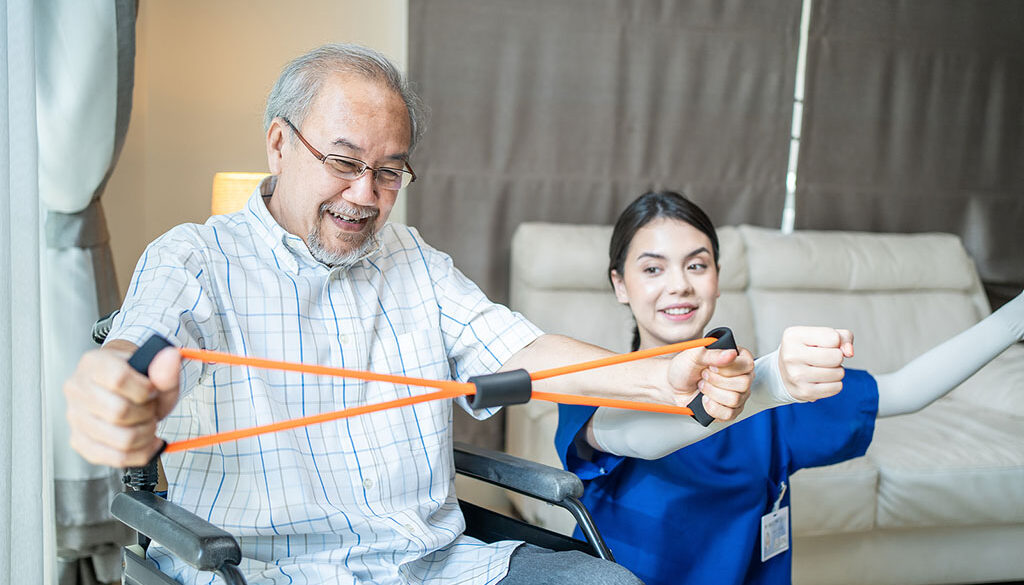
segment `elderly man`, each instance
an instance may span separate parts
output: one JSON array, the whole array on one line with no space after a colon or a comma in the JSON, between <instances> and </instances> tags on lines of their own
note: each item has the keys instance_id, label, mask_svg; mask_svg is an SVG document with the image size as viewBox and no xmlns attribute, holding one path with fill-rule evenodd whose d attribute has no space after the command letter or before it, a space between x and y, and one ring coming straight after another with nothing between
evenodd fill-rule
<instances>
[{"instance_id":1,"label":"elderly man","mask_svg":"<svg viewBox=\"0 0 1024 585\"><path fill-rule=\"evenodd\" d=\"M65 386L73 447L91 462L119 466L144 464L158 448L157 422L163 438L175 440L408 396L410 387L180 361L177 352L164 350L152 361L147 378L130 371L125 358L155 332L182 346L436 379L457 379L515 368L537 369L606 356L609 352L565 337L543 335L523 317L493 303L410 227L385 223L400 189L416 178L408 159L423 129L420 103L391 63L371 50L350 45L330 45L315 50L288 64L269 95L265 119L267 155L271 174L240 212L174 228L151 244L141 259L105 347L84 356ZM636 578L617 566L577 553L557 553L515 542L484 544L461 534L465 525L454 494L450 401L437 401L164 456L170 499L238 536L245 558L242 568L252 583L634 583ZM698 349L667 359L655 359L543 382L543 389L686 405L700 383L708 413L727 420L739 413L751 385L752 360L749 353ZM149 555L179 581L191 583L199 577L154 545Z\"/></svg>"}]
</instances>

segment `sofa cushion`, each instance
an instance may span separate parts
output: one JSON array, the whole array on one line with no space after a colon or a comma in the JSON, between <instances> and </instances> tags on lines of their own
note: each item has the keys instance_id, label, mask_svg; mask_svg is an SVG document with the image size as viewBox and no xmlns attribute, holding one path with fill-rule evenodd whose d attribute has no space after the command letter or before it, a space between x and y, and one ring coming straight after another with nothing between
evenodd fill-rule
<instances>
[{"instance_id":1,"label":"sofa cushion","mask_svg":"<svg viewBox=\"0 0 1024 585\"><path fill-rule=\"evenodd\" d=\"M990 311L971 261L957 237L949 234L887 234L844 232L799 231L785 236L776 230L741 225L740 232L746 246L750 276L749 298L757 327L757 347L775 348L785 327L796 325L817 325L851 329L855 335L855 356L846 365L883 374L897 369L932 346L970 327Z\"/></svg>"},{"instance_id":2,"label":"sofa cushion","mask_svg":"<svg viewBox=\"0 0 1024 585\"><path fill-rule=\"evenodd\" d=\"M746 245L751 287L762 289L842 290L859 291L944 289L962 291L973 290L977 280L973 264L956 235L942 233L900 234L803 230L784 235L778 230L743 225L738 227Z\"/></svg>"},{"instance_id":3,"label":"sofa cushion","mask_svg":"<svg viewBox=\"0 0 1024 585\"><path fill-rule=\"evenodd\" d=\"M1006 350L948 395L950 399L961 402L963 408L969 410L980 408L991 410L1024 418L1024 352L1024 343L1018 343Z\"/></svg>"},{"instance_id":4,"label":"sofa cushion","mask_svg":"<svg viewBox=\"0 0 1024 585\"><path fill-rule=\"evenodd\" d=\"M1017 417L985 408L965 408L964 402L946 397L915 414L877 420L873 442L866 455L879 468L878 511L877 524L883 528L1014 523L1024 523L1024 417Z\"/></svg>"},{"instance_id":5,"label":"sofa cushion","mask_svg":"<svg viewBox=\"0 0 1024 585\"><path fill-rule=\"evenodd\" d=\"M777 347L785 328L796 325L811 325L850 329L854 332L855 356L845 362L848 367L862 369L878 374L895 371L928 349L973 325L981 316L973 308L968 294L956 291L839 291L773 290L753 289L748 292L756 326L756 344L763 349Z\"/></svg>"},{"instance_id":6,"label":"sofa cushion","mask_svg":"<svg viewBox=\"0 0 1024 585\"><path fill-rule=\"evenodd\" d=\"M876 491L878 480L878 468L864 456L851 460L828 466L803 469L791 476L792 523L794 536L807 536L868 531L875 527L876 515Z\"/></svg>"}]
</instances>

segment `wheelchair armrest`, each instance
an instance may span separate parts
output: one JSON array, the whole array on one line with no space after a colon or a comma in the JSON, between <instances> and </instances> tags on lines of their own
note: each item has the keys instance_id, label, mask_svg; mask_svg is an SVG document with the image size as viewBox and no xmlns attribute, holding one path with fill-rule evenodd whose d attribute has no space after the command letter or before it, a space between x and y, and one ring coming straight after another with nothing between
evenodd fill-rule
<instances>
[{"instance_id":1,"label":"wheelchair armrest","mask_svg":"<svg viewBox=\"0 0 1024 585\"><path fill-rule=\"evenodd\" d=\"M579 478L570 472L503 453L456 441L454 445L454 454L456 470L460 473L478 479L554 504L561 504L568 498L580 498L583 493L583 485Z\"/></svg>"},{"instance_id":2,"label":"wheelchair armrest","mask_svg":"<svg viewBox=\"0 0 1024 585\"><path fill-rule=\"evenodd\" d=\"M192 513L150 492L131 491L115 495L111 505L111 512L117 519L163 546L175 555L199 570L214 571L221 569L226 564L237 565L241 560L240 546L231 534L211 524Z\"/></svg>"}]
</instances>

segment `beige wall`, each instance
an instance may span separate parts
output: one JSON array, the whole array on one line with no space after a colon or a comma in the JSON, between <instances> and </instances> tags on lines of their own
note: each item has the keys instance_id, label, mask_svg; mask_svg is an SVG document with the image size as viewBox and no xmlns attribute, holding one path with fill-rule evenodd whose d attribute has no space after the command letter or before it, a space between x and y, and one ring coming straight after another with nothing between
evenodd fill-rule
<instances>
[{"instance_id":1,"label":"beige wall","mask_svg":"<svg viewBox=\"0 0 1024 585\"><path fill-rule=\"evenodd\" d=\"M126 143L103 200L110 227L117 277L123 293L135 264L147 243L171 227L182 222L202 222L208 217L211 180L215 171L267 170L262 125L263 100L285 62L313 47L328 42L355 42L378 49L405 69L407 45L407 0L308 0L290 5L274 0L177 0L141 2L139 7L134 105ZM405 215L401 197L391 218L402 222Z\"/></svg>"}]
</instances>

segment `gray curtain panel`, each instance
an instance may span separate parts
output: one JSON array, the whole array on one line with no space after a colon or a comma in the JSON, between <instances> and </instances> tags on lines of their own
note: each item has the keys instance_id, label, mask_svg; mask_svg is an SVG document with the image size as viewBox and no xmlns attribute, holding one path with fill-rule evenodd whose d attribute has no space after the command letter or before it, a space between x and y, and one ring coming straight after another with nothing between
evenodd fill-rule
<instances>
[{"instance_id":1,"label":"gray curtain panel","mask_svg":"<svg viewBox=\"0 0 1024 585\"><path fill-rule=\"evenodd\" d=\"M811 21L806 82L807 92L797 194L797 228L842 229L888 232L944 231L961 235L996 303L1024 286L1024 5L1019 0L917 0L866 2L853 0L815 0Z\"/></svg>"},{"instance_id":2,"label":"gray curtain panel","mask_svg":"<svg viewBox=\"0 0 1024 585\"><path fill-rule=\"evenodd\" d=\"M656 1L652 0L411 0L410 5L409 73L432 112L426 137L413 161L420 179L408 189L408 217L429 243L451 254L456 264L494 300L507 301L508 247L513 230L521 221L536 220L609 224L633 198L654 187L687 191L718 223L779 226L783 198L801 5L799 0L756 2L733 0Z\"/></svg>"},{"instance_id":3,"label":"gray curtain panel","mask_svg":"<svg viewBox=\"0 0 1024 585\"><path fill-rule=\"evenodd\" d=\"M119 306L120 301L109 244L109 237L100 199L122 147L130 116L134 71L136 0L52 0L36 5L37 96L40 143L40 197L45 207L45 250L42 263L43 305L42 317L47 406L53 431L54 495L59 582L63 585L89 585L120 580L120 547L130 541L133 533L109 514L109 501L121 488L118 470L89 464L70 449L61 386L83 353L95 347L89 331L97 318Z\"/></svg>"}]
</instances>

